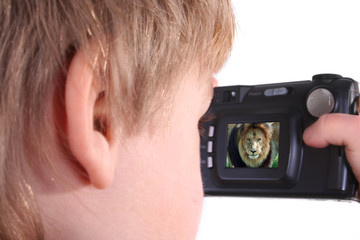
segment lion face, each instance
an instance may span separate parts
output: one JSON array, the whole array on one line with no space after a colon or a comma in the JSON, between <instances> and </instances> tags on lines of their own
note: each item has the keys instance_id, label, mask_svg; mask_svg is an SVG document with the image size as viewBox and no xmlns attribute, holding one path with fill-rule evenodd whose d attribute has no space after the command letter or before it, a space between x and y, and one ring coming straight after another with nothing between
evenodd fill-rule
<instances>
[{"instance_id":1,"label":"lion face","mask_svg":"<svg viewBox=\"0 0 360 240\"><path fill-rule=\"evenodd\" d=\"M271 129L268 129L267 126L261 124L255 125L246 125L242 129L239 134L239 142L238 146L240 155L243 160L248 167L259 167L266 159L269 153L270 149Z\"/></svg>"},{"instance_id":2,"label":"lion face","mask_svg":"<svg viewBox=\"0 0 360 240\"><path fill-rule=\"evenodd\" d=\"M244 150L248 155L250 159L257 159L262 152L263 147L263 141L265 138L264 133L257 129L253 129L248 132L245 137L245 141L242 142Z\"/></svg>"}]
</instances>

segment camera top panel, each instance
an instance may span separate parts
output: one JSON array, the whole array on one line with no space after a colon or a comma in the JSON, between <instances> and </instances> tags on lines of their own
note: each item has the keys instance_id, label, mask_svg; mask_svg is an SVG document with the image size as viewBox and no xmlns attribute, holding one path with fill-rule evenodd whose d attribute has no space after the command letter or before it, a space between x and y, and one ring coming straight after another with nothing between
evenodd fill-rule
<instances>
[{"instance_id":1,"label":"camera top panel","mask_svg":"<svg viewBox=\"0 0 360 240\"><path fill-rule=\"evenodd\" d=\"M316 118L326 113L337 112L353 114L357 114L356 99L358 92L358 83L349 78L344 78L339 75L333 74L320 74L314 76L312 80L282 83L248 86L232 86L215 88L213 101L212 103L214 108L217 108L217 105L236 105L236 109L251 107L258 107L261 105L271 107L278 106L291 105L302 106L304 113ZM351 105L355 105L352 109Z\"/></svg>"}]
</instances>

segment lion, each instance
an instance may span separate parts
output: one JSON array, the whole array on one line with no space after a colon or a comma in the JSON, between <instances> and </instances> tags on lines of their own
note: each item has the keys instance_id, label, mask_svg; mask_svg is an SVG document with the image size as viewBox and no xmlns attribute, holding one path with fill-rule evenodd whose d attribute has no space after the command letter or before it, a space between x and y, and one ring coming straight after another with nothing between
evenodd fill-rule
<instances>
[{"instance_id":1,"label":"lion","mask_svg":"<svg viewBox=\"0 0 360 240\"><path fill-rule=\"evenodd\" d=\"M249 167L256 168L265 167L269 168L273 167L274 162L278 155L279 151L279 127L280 123L277 122L273 123L252 123L238 124L234 126L229 137L228 152L230 160L234 167Z\"/></svg>"}]
</instances>

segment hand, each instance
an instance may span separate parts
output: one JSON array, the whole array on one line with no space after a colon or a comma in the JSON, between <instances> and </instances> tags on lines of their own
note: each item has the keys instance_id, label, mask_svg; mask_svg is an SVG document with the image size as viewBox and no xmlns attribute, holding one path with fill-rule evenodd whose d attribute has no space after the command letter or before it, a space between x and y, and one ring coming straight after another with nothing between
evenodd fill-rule
<instances>
[{"instance_id":1,"label":"hand","mask_svg":"<svg viewBox=\"0 0 360 240\"><path fill-rule=\"evenodd\" d=\"M303 139L306 144L312 147L323 148L330 144L335 145L341 146L345 146L345 151L348 161L352 168L354 174L358 182L360 182L360 116L356 115L338 114L327 114L322 116L312 125L306 129L303 135Z\"/></svg>"}]
</instances>

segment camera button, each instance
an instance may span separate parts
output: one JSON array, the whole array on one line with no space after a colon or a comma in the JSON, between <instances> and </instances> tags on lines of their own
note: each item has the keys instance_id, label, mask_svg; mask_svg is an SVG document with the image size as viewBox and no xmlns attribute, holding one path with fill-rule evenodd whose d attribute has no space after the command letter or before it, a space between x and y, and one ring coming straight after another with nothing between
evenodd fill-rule
<instances>
[{"instance_id":1,"label":"camera button","mask_svg":"<svg viewBox=\"0 0 360 240\"><path fill-rule=\"evenodd\" d=\"M288 92L287 88L283 87L279 88L275 88L274 91L274 95L287 95L288 93Z\"/></svg>"},{"instance_id":2,"label":"camera button","mask_svg":"<svg viewBox=\"0 0 360 240\"><path fill-rule=\"evenodd\" d=\"M213 137L214 136L214 132L215 128L214 126L210 126L209 129L208 137Z\"/></svg>"},{"instance_id":3,"label":"camera button","mask_svg":"<svg viewBox=\"0 0 360 240\"><path fill-rule=\"evenodd\" d=\"M213 166L213 159L210 155L207 159L207 166L208 168L212 168Z\"/></svg>"},{"instance_id":4,"label":"camera button","mask_svg":"<svg viewBox=\"0 0 360 240\"><path fill-rule=\"evenodd\" d=\"M328 84L335 80L341 79L342 77L341 75L335 74L317 74L319 75L315 75L312 77L312 81L316 82L320 84Z\"/></svg>"},{"instance_id":5,"label":"camera button","mask_svg":"<svg viewBox=\"0 0 360 240\"><path fill-rule=\"evenodd\" d=\"M264 91L264 95L270 97L268 96L273 96L274 92L274 89L267 89Z\"/></svg>"},{"instance_id":6,"label":"camera button","mask_svg":"<svg viewBox=\"0 0 360 240\"><path fill-rule=\"evenodd\" d=\"M264 95L268 97L275 96L283 95L287 95L288 93L288 89L284 87L279 87L281 88L275 88L267 89L264 91Z\"/></svg>"},{"instance_id":7,"label":"camera button","mask_svg":"<svg viewBox=\"0 0 360 240\"><path fill-rule=\"evenodd\" d=\"M212 153L213 151L213 141L209 141L207 147L207 151L208 153Z\"/></svg>"}]
</instances>

